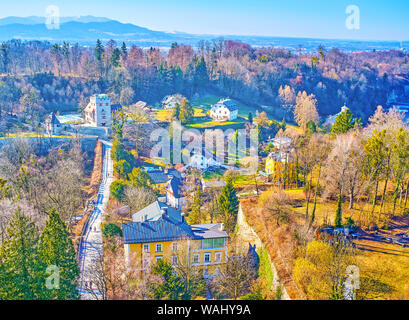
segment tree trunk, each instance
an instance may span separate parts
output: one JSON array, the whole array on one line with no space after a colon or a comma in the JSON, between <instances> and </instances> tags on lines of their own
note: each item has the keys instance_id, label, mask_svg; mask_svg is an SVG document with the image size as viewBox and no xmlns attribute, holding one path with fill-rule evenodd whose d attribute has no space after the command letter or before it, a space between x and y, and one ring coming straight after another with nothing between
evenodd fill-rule
<instances>
[{"instance_id":1,"label":"tree trunk","mask_svg":"<svg viewBox=\"0 0 409 320\"><path fill-rule=\"evenodd\" d=\"M312 180L313 170L311 170L309 183L308 184L308 191L306 207L306 220L308 220L309 207L309 203L311 196L311 188Z\"/></svg>"},{"instance_id":2,"label":"tree trunk","mask_svg":"<svg viewBox=\"0 0 409 320\"><path fill-rule=\"evenodd\" d=\"M353 209L354 199L354 187L351 187L350 193L349 208L349 209Z\"/></svg>"},{"instance_id":3,"label":"tree trunk","mask_svg":"<svg viewBox=\"0 0 409 320\"><path fill-rule=\"evenodd\" d=\"M377 196L379 182L377 179L376 183L374 196L372 209L371 211L371 215L373 216L376 204Z\"/></svg>"},{"instance_id":4,"label":"tree trunk","mask_svg":"<svg viewBox=\"0 0 409 320\"><path fill-rule=\"evenodd\" d=\"M408 181L405 192L404 208L404 210L406 209L408 196L409 185L409 181Z\"/></svg>"},{"instance_id":5,"label":"tree trunk","mask_svg":"<svg viewBox=\"0 0 409 320\"><path fill-rule=\"evenodd\" d=\"M315 188L314 202L313 209L311 217L310 225L311 227L315 219L316 205L317 199L317 195L319 186L321 171L321 164L319 167L319 172L317 181L316 190Z\"/></svg>"},{"instance_id":6,"label":"tree trunk","mask_svg":"<svg viewBox=\"0 0 409 320\"><path fill-rule=\"evenodd\" d=\"M385 182L385 185L383 191L381 202L379 213L383 212L382 211L382 210L384 203L385 196L387 188L388 182L389 182L388 179L388 177Z\"/></svg>"}]
</instances>

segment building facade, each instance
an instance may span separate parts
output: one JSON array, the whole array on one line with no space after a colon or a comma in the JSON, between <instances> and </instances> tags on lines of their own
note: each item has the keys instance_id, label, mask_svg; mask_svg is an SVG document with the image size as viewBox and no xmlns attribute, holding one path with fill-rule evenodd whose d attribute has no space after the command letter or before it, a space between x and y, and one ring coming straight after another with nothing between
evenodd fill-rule
<instances>
[{"instance_id":1,"label":"building facade","mask_svg":"<svg viewBox=\"0 0 409 320\"><path fill-rule=\"evenodd\" d=\"M224 228L223 224L212 224L190 225L185 221L184 216L180 211L169 207L162 203L157 201L133 215L133 222L123 224L123 231L125 255L126 262L128 266L132 265L140 270L142 275L148 269L150 265L158 260L163 259L167 260L175 266L180 265L197 268L198 272L201 272L205 278L216 276L219 274L221 266L227 262L227 243L228 235Z\"/></svg>"},{"instance_id":2,"label":"building facade","mask_svg":"<svg viewBox=\"0 0 409 320\"><path fill-rule=\"evenodd\" d=\"M211 107L210 113L210 117L214 120L219 121L226 121L233 120L237 119L238 115L238 108L237 104L230 99L223 99L221 100Z\"/></svg>"},{"instance_id":3,"label":"building facade","mask_svg":"<svg viewBox=\"0 0 409 320\"><path fill-rule=\"evenodd\" d=\"M46 118L45 123L45 129L48 136L60 135L60 132L61 134L63 128L61 123L56 116L54 112L53 112Z\"/></svg>"},{"instance_id":4,"label":"building facade","mask_svg":"<svg viewBox=\"0 0 409 320\"><path fill-rule=\"evenodd\" d=\"M92 126L99 127L110 127L112 124L112 116L111 101L109 96L105 94L98 94L91 96L90 101L84 111L84 119L87 124Z\"/></svg>"}]
</instances>

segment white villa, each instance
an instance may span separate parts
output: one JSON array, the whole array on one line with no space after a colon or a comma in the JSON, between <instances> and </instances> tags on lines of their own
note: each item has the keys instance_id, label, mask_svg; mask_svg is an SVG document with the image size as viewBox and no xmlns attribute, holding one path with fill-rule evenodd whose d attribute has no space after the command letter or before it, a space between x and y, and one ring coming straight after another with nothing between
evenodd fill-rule
<instances>
[{"instance_id":1,"label":"white villa","mask_svg":"<svg viewBox=\"0 0 409 320\"><path fill-rule=\"evenodd\" d=\"M237 119L238 113L238 108L237 104L230 99L223 99L221 100L211 107L210 113L210 117L215 120L218 121L224 121L233 120Z\"/></svg>"},{"instance_id":2,"label":"white villa","mask_svg":"<svg viewBox=\"0 0 409 320\"><path fill-rule=\"evenodd\" d=\"M90 101L84 111L84 118L86 123L92 126L99 127L108 127L112 125L112 118L111 101L108 95L104 94L98 94L91 96Z\"/></svg>"},{"instance_id":3,"label":"white villa","mask_svg":"<svg viewBox=\"0 0 409 320\"><path fill-rule=\"evenodd\" d=\"M189 166L196 169L203 170L208 168L212 166L221 166L221 164L217 161L216 161L212 155L206 152L205 151L205 155L199 154L193 154L190 158Z\"/></svg>"},{"instance_id":4,"label":"white villa","mask_svg":"<svg viewBox=\"0 0 409 320\"><path fill-rule=\"evenodd\" d=\"M62 130L62 125L61 123L56 116L54 112L53 112L46 118L45 122L45 126L47 135L51 136L60 134Z\"/></svg>"},{"instance_id":5,"label":"white villa","mask_svg":"<svg viewBox=\"0 0 409 320\"><path fill-rule=\"evenodd\" d=\"M162 107L165 109L167 109L176 108L178 104L180 106L182 99L186 98L182 95L180 94L173 94L175 95L171 95L165 96L163 100L162 101Z\"/></svg>"}]
</instances>

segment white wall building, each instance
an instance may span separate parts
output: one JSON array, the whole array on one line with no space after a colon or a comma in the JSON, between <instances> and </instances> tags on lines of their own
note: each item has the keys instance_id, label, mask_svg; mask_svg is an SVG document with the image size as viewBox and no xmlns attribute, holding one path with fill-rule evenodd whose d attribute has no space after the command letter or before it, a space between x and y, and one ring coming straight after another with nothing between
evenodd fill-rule
<instances>
[{"instance_id":1,"label":"white wall building","mask_svg":"<svg viewBox=\"0 0 409 320\"><path fill-rule=\"evenodd\" d=\"M238 115L238 106L230 99L223 99L221 100L211 107L210 113L210 117L215 120L218 121L224 121L233 120L237 119Z\"/></svg>"},{"instance_id":2,"label":"white wall building","mask_svg":"<svg viewBox=\"0 0 409 320\"><path fill-rule=\"evenodd\" d=\"M112 124L112 120L111 101L108 95L104 94L98 94L91 96L90 101L86 108L85 107L84 114L85 122L92 126L99 127L110 127Z\"/></svg>"}]
</instances>

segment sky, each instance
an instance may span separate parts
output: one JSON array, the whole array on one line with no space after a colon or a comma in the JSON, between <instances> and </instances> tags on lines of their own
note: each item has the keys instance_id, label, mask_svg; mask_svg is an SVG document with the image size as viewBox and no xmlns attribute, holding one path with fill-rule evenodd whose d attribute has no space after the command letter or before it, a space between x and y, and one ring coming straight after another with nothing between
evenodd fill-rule
<instances>
[{"instance_id":1,"label":"sky","mask_svg":"<svg viewBox=\"0 0 409 320\"><path fill-rule=\"evenodd\" d=\"M13 0L0 0L0 17L13 16L44 16L48 5L58 5L61 16L79 16L90 15L109 18L127 23L131 23L154 30L171 32L175 31L198 34L231 35L245 35L299 37L365 40L409 40L409 0L248 0L104 0ZM359 8L359 26L356 19L350 18L349 29L346 25L347 18L357 14L356 8ZM349 5L356 6L354 11L347 15L346 10Z\"/></svg>"}]
</instances>

